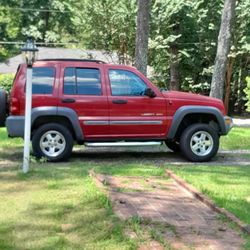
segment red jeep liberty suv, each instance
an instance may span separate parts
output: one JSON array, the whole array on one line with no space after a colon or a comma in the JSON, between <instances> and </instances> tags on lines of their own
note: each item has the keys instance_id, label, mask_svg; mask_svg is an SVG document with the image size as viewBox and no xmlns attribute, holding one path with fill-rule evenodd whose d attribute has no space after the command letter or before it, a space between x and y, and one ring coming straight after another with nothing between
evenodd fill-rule
<instances>
[{"instance_id":1,"label":"red jeep liberty suv","mask_svg":"<svg viewBox=\"0 0 250 250\"><path fill-rule=\"evenodd\" d=\"M70 157L74 143L90 146L122 146L157 145L163 142L173 151L181 151L186 158L192 161L208 161L217 153L219 145L219 139L221 135L226 135L232 126L232 119L226 115L222 101L212 98L194 94L172 91L161 91L149 81L146 77L133 67L108 64L95 60L57 59L38 60L33 66L32 137L33 154L37 157L45 157L50 161L62 161ZM5 120L9 137L23 137L24 133L25 92L26 74L26 64L21 64L17 71L8 103L4 91L0 91L0 102L1 106L0 125L4 126ZM8 116L4 114L9 110Z\"/></svg>"}]
</instances>

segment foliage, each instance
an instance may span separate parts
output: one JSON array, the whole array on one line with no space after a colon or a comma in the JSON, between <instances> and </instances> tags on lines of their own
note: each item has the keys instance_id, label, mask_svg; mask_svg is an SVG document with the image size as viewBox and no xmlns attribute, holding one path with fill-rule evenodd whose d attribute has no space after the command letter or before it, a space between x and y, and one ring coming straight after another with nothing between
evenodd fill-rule
<instances>
[{"instance_id":1,"label":"foliage","mask_svg":"<svg viewBox=\"0 0 250 250\"><path fill-rule=\"evenodd\" d=\"M129 1L123 0L119 1L113 0L102 1L85 1L81 8L83 14L75 18L75 20L78 25L77 29L79 30L80 35L80 39L87 48L92 48L109 51L117 51L121 63L127 63L130 61L130 57L134 54L136 25L135 21L136 13L136 0Z\"/></svg>"},{"instance_id":2,"label":"foliage","mask_svg":"<svg viewBox=\"0 0 250 250\"><path fill-rule=\"evenodd\" d=\"M216 3L208 1L181 1L177 0L173 1L168 1L160 0L155 2L152 8L152 33L150 47L152 57L151 58L151 63L156 71L158 79L168 84L170 77L169 73L170 69L171 56L170 53L170 45L175 43L178 49L179 74L183 90L197 92L205 94L209 92L210 83L212 74L211 66L213 65L214 58L216 50L215 42L217 38L219 24L220 12L215 12L214 9L219 9L219 4L217 1ZM176 25L178 25L178 29L176 29Z\"/></svg>"},{"instance_id":3,"label":"foliage","mask_svg":"<svg viewBox=\"0 0 250 250\"><path fill-rule=\"evenodd\" d=\"M0 75L0 88L4 89L4 91L5 89L7 93L9 93L12 87L13 80L14 78L14 74L4 74Z\"/></svg>"},{"instance_id":4,"label":"foliage","mask_svg":"<svg viewBox=\"0 0 250 250\"><path fill-rule=\"evenodd\" d=\"M247 99L247 104L246 102L247 110L248 111L250 112L250 77L248 77L246 78L247 84L247 86L244 91L245 91Z\"/></svg>"},{"instance_id":5,"label":"foliage","mask_svg":"<svg viewBox=\"0 0 250 250\"><path fill-rule=\"evenodd\" d=\"M7 41L22 41L26 40L27 36L31 36L38 42L43 42L47 43L56 42L70 42L76 35L76 30L73 21L75 2L74 0L49 0L51 1L43 0L24 0L20 1L14 0L8 1L6 0L2 0L0 8L0 37ZM0 61L18 52L20 47L17 45L10 45L0 45ZM38 11L42 9L50 11Z\"/></svg>"},{"instance_id":6,"label":"foliage","mask_svg":"<svg viewBox=\"0 0 250 250\"><path fill-rule=\"evenodd\" d=\"M121 63L131 64L134 60L135 47L136 19L137 10L136 5L136 0L104 0L96 1L84 0L80 1L72 0L30 0L2 0L0 8L0 34L1 40L14 41L24 41L27 35L32 35L39 42L70 42L75 41L79 44L66 44L65 47L78 47L88 49L94 49L110 51L116 51ZM198 0L151 0L151 11L150 35L149 48L149 64L154 70L153 80L161 87L169 86L170 79L170 67L174 60L178 64L178 72L182 90L205 94L209 93L216 51L216 46L220 25L223 0L216 1ZM249 61L250 49L250 0L238 1L236 10L235 27L233 31L230 58L234 58L231 82L230 110L243 111L245 104L245 94L243 90L246 86L245 78L249 75L250 67ZM16 53L19 49L17 45L6 45L0 45L0 61ZM177 49L177 54L174 58L170 51L173 46ZM20 10L19 7L36 10ZM59 46L54 43L47 46ZM42 9L51 11L38 11Z\"/></svg>"}]
</instances>

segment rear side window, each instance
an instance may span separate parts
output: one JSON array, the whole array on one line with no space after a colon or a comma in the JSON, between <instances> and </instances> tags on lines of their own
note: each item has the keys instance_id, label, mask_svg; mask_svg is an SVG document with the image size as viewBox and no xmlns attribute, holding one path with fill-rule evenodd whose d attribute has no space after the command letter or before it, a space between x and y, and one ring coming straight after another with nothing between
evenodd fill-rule
<instances>
[{"instance_id":1,"label":"rear side window","mask_svg":"<svg viewBox=\"0 0 250 250\"><path fill-rule=\"evenodd\" d=\"M66 68L64 74L64 94L73 95L101 95L101 80L100 73L99 69L89 68Z\"/></svg>"},{"instance_id":2,"label":"rear side window","mask_svg":"<svg viewBox=\"0 0 250 250\"><path fill-rule=\"evenodd\" d=\"M33 68L32 75L32 93L35 94L52 94L53 90L54 81L55 75L55 69L51 67L35 67L37 68Z\"/></svg>"}]
</instances>

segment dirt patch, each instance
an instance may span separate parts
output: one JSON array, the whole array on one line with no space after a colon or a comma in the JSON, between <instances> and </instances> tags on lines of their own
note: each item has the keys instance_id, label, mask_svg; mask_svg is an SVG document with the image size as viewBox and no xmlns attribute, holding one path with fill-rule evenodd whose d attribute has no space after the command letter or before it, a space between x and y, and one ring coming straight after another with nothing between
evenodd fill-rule
<instances>
[{"instance_id":1,"label":"dirt patch","mask_svg":"<svg viewBox=\"0 0 250 250\"><path fill-rule=\"evenodd\" d=\"M243 242L239 233L229 227L227 223L218 219L218 214L199 201L173 181L164 178L116 177L102 175L97 175L96 178L108 187L109 192L115 213L123 220L128 220L132 218L140 218L140 223L142 227L148 227L153 230L150 231L154 239L162 239L169 243L172 249L202 249L225 250L229 249L233 250L239 249Z\"/></svg>"},{"instance_id":2,"label":"dirt patch","mask_svg":"<svg viewBox=\"0 0 250 250\"><path fill-rule=\"evenodd\" d=\"M250 166L250 159L245 157L246 154L250 154L250 150L227 150L219 151L218 153L211 161L203 163L200 162L196 163L192 162L188 162L180 153L173 153L164 145L161 146L149 147L136 147L131 148L123 147L105 147L93 148L89 147L85 148L75 148L72 155L71 160L82 160L96 163L100 163L125 162L134 162L136 161L144 163L151 163L157 166L161 166L167 163L174 165L206 165L217 166L215 165L224 166Z\"/></svg>"}]
</instances>

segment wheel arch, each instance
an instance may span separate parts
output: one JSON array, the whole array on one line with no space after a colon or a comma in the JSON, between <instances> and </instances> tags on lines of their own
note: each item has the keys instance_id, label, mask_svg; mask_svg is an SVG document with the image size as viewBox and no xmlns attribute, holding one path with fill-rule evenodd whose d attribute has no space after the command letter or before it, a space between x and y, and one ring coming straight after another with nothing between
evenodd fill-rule
<instances>
[{"instance_id":1,"label":"wheel arch","mask_svg":"<svg viewBox=\"0 0 250 250\"><path fill-rule=\"evenodd\" d=\"M214 129L218 131L219 135L225 133L226 129L224 121L224 119L221 113L218 109L214 107L198 106L193 106L187 105L189 106L184 106L180 108L175 112L167 137L167 139L172 139L180 137L182 131L187 127L192 124L197 123L203 123L211 125Z\"/></svg>"},{"instance_id":2,"label":"wheel arch","mask_svg":"<svg viewBox=\"0 0 250 250\"><path fill-rule=\"evenodd\" d=\"M73 137L77 142L81 143L84 139L81 127L79 122L78 117L75 111L69 108L53 107L37 107L39 108L34 108L32 111L32 132L40 126L49 123L57 123L62 124L68 128L72 133Z\"/></svg>"}]
</instances>

